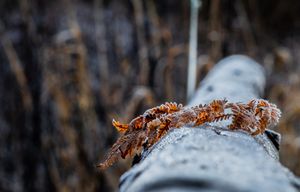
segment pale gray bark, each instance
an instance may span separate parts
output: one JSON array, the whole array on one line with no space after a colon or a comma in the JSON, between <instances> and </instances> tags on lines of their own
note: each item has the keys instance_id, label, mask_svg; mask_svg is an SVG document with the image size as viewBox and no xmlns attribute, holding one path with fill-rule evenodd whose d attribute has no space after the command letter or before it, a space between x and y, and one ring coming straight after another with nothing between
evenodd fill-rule
<instances>
[{"instance_id":1,"label":"pale gray bark","mask_svg":"<svg viewBox=\"0 0 300 192\"><path fill-rule=\"evenodd\" d=\"M184 127L180 129L171 130L168 134L150 149L142 154L142 160L121 177L120 186L120 190L129 192L140 191L299 191L299 180L287 169L280 164L278 160L278 152L274 144L277 145L280 138L277 133L269 132L266 134L253 137L244 132L232 131L225 128L226 122L224 124L214 125L205 125L195 128ZM244 56L231 56L219 62L202 82L194 97L188 105L195 105L201 103L206 103L214 99L221 99L226 98L230 101L237 102L239 101L244 102L254 98L259 98L263 92L265 84L265 77L263 68L258 64L252 60Z\"/></svg>"}]
</instances>

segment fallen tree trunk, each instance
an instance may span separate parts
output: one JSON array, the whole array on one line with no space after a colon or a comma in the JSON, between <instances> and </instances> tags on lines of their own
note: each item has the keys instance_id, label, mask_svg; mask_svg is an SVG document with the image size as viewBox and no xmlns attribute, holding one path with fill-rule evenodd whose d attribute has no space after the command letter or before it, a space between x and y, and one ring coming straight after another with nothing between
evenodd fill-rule
<instances>
[{"instance_id":1,"label":"fallen tree trunk","mask_svg":"<svg viewBox=\"0 0 300 192\"><path fill-rule=\"evenodd\" d=\"M295 191L299 190L299 180L288 170L278 162L278 145L280 137L277 133L269 131L262 135L253 137L243 132L236 131L234 132L224 128L228 122L223 122L216 125L205 125L195 128L183 127L180 129L173 129L163 138L149 150L142 153L142 160L121 177L120 186L120 191L202 191ZM218 64L214 68L203 81L200 87L193 98L188 105L196 105L200 103L207 103L214 99L221 99L226 98L231 102L246 102L254 98L258 98L263 92L265 84L265 75L262 67L252 60L243 56L232 56L223 60Z\"/></svg>"}]
</instances>

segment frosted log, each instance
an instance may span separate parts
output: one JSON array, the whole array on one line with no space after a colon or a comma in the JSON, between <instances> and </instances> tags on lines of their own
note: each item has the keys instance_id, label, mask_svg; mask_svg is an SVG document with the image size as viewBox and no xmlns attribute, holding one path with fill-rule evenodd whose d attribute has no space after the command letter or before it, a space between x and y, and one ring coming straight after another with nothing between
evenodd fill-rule
<instances>
[{"instance_id":1,"label":"frosted log","mask_svg":"<svg viewBox=\"0 0 300 192\"><path fill-rule=\"evenodd\" d=\"M280 134L268 130L265 134L252 137L246 133L237 131L233 132L226 128L226 123L215 125L205 125L194 128L184 127L172 130L148 151L143 152L140 162L136 164L120 178L120 191L128 192L141 191L232 191L299 191L300 187L299 179L294 176L288 169L282 166L278 160L278 147L280 140ZM189 103L190 107L201 103L207 103L214 99L221 99L226 98L231 102L246 102L254 98L260 98L263 93L266 80L264 70L260 65L253 60L245 56L235 55L226 58L222 60L215 66L201 83L193 98Z\"/></svg>"}]
</instances>

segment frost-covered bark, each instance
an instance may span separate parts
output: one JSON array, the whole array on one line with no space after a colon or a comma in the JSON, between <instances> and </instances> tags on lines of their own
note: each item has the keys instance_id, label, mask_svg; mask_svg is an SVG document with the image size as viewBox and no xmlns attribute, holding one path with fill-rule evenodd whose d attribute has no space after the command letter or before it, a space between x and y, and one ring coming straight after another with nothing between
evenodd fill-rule
<instances>
[{"instance_id":1,"label":"frost-covered bark","mask_svg":"<svg viewBox=\"0 0 300 192\"><path fill-rule=\"evenodd\" d=\"M275 146L278 146L279 135L272 132L262 135L254 137L242 132L235 132L224 129L225 124L220 124L216 125L206 125L196 128L190 128L186 127L172 130L151 149L143 153L141 162L137 164L130 170L123 175L120 182L120 191L199 191L203 190L218 191L295 191L299 190L299 183L298 179L278 162L278 152ZM243 56L231 56L219 62L202 82L194 97L189 103L189 105L195 105L201 103L207 103L212 100L226 98L230 101L235 102L241 101L245 102L251 99L260 97L263 92L265 84L265 77L263 69L259 64L248 58Z\"/></svg>"}]
</instances>

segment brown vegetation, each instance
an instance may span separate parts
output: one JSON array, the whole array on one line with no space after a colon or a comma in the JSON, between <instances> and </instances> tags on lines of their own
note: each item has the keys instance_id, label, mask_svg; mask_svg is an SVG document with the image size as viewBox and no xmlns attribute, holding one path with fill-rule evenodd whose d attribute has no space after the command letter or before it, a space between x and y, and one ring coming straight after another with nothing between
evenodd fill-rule
<instances>
[{"instance_id":1,"label":"brown vegetation","mask_svg":"<svg viewBox=\"0 0 300 192\"><path fill-rule=\"evenodd\" d=\"M110 124L112 117L127 122L147 109L165 101L174 101L184 103L186 98L187 45L189 24L189 1L171 0L124 1L108 0L83 1L79 0L50 1L38 0L3 0L0 4L0 115L0 191L107 191L116 189L119 177L129 165L124 161L106 172L99 172L93 164L104 157L104 153L117 137L117 133ZM267 69L269 80L266 96L271 102L276 103L283 112L282 121L276 129L284 135L281 147L281 161L296 173L300 175L299 114L300 82L299 77L300 47L298 35L300 2L296 0L286 1L257 1L253 0L237 1L228 0L212 1L204 0L199 13L198 77L199 81L221 57L236 53L250 55L264 65Z\"/></svg>"},{"instance_id":2,"label":"brown vegetation","mask_svg":"<svg viewBox=\"0 0 300 192\"><path fill-rule=\"evenodd\" d=\"M114 120L113 120L112 124L119 132L123 134L114 144L110 150L104 162L99 164L100 169L106 169L118 160L119 157L125 158L140 153L143 146L146 150L158 142L171 128L180 128L186 125L194 127L207 123L216 122L231 119L232 123L227 127L232 130L242 130L247 132L254 136L258 134L263 134L267 127L271 126L273 127L278 124L281 113L281 111L274 105L265 100L259 99L255 99L246 104L238 103L228 103L227 100L214 100L208 104L191 107L183 107L182 104L170 103L167 102L161 105L147 110L144 114L137 117L128 124L122 124ZM228 114L224 111L229 109L231 110Z\"/></svg>"}]
</instances>

